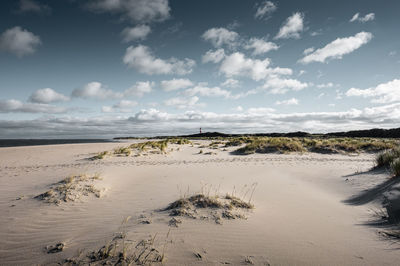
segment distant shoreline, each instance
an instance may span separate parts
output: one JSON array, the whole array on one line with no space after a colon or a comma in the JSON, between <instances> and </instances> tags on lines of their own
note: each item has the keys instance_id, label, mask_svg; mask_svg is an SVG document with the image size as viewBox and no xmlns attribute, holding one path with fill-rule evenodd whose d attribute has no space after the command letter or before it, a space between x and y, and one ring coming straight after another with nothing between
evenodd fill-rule
<instances>
[{"instance_id":1,"label":"distant shoreline","mask_svg":"<svg viewBox=\"0 0 400 266\"><path fill-rule=\"evenodd\" d=\"M101 143L116 142L110 139L0 139L0 147L10 147L31 146L49 145L70 144L74 144L95 143Z\"/></svg>"}]
</instances>

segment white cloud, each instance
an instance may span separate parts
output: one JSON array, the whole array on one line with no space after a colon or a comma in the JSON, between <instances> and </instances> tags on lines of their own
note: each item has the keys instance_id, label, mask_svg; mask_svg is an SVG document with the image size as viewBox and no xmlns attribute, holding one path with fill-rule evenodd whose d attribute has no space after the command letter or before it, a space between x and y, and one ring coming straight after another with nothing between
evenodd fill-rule
<instances>
[{"instance_id":1,"label":"white cloud","mask_svg":"<svg viewBox=\"0 0 400 266\"><path fill-rule=\"evenodd\" d=\"M173 91L183 89L191 86L194 84L188 79L175 79L175 78L171 80L165 80L161 81L161 86L164 91Z\"/></svg>"},{"instance_id":2,"label":"white cloud","mask_svg":"<svg viewBox=\"0 0 400 266\"><path fill-rule=\"evenodd\" d=\"M136 82L133 86L123 92L125 97L131 96L138 97L142 97L144 94L149 93L152 91L152 87L155 85L154 82L147 81L145 82Z\"/></svg>"},{"instance_id":3,"label":"white cloud","mask_svg":"<svg viewBox=\"0 0 400 266\"><path fill-rule=\"evenodd\" d=\"M371 102L379 103L383 103L400 102L400 79L395 79L386 83L379 84L378 86L366 89L351 88L346 92L346 96L350 97L351 96L369 98L373 98Z\"/></svg>"},{"instance_id":4,"label":"white cloud","mask_svg":"<svg viewBox=\"0 0 400 266\"><path fill-rule=\"evenodd\" d=\"M297 39L300 38L300 34L304 29L304 16L301 12L296 12L291 16L287 18L287 19L280 29L278 33L275 37L275 39L284 39L293 38Z\"/></svg>"},{"instance_id":5,"label":"white cloud","mask_svg":"<svg viewBox=\"0 0 400 266\"><path fill-rule=\"evenodd\" d=\"M276 101L275 104L278 105L298 105L299 103L298 99L294 98L291 98L286 100L280 101Z\"/></svg>"},{"instance_id":6,"label":"white cloud","mask_svg":"<svg viewBox=\"0 0 400 266\"><path fill-rule=\"evenodd\" d=\"M206 52L207 53L202 56L202 62L205 63L211 62L214 63L218 63L225 57L225 53L223 48L219 48L221 49L214 50L210 50Z\"/></svg>"},{"instance_id":7,"label":"white cloud","mask_svg":"<svg viewBox=\"0 0 400 266\"><path fill-rule=\"evenodd\" d=\"M265 90L267 90L272 94L283 94L287 92L289 90L298 91L308 87L308 84L295 79L288 79L276 77L268 78L261 88Z\"/></svg>"},{"instance_id":8,"label":"white cloud","mask_svg":"<svg viewBox=\"0 0 400 266\"><path fill-rule=\"evenodd\" d=\"M16 56L21 57L35 53L36 49L41 43L40 37L18 26L8 29L0 35L0 51L3 51L15 54Z\"/></svg>"},{"instance_id":9,"label":"white cloud","mask_svg":"<svg viewBox=\"0 0 400 266\"><path fill-rule=\"evenodd\" d=\"M342 59L343 55L348 54L356 50L371 40L373 36L370 32L360 32L353 36L344 38L338 38L332 42L326 45L325 47L318 49L299 60L301 63L306 64L313 62L320 62L324 63L327 59Z\"/></svg>"},{"instance_id":10,"label":"white cloud","mask_svg":"<svg viewBox=\"0 0 400 266\"><path fill-rule=\"evenodd\" d=\"M156 22L164 21L170 17L170 9L169 5L168 0L93 0L88 4L88 8L93 11L102 13L105 12L116 13L122 15L122 17L130 20L133 22L145 23Z\"/></svg>"},{"instance_id":11,"label":"white cloud","mask_svg":"<svg viewBox=\"0 0 400 266\"><path fill-rule=\"evenodd\" d=\"M330 88L334 87L334 84L332 82L328 82L328 83L319 84L315 87L320 88Z\"/></svg>"},{"instance_id":12,"label":"white cloud","mask_svg":"<svg viewBox=\"0 0 400 266\"><path fill-rule=\"evenodd\" d=\"M221 113L194 111L187 111L180 113L169 113L160 111L156 109L144 109L131 116L110 115L106 116L98 116L85 118L81 117L53 117L48 116L31 120L0 120L0 138L50 137L67 138L85 138L89 137L108 138L119 136L145 136L190 134L198 131L199 123L205 131L224 131L238 133L307 131L312 132L330 132L335 131L339 128L344 131L349 130L373 128L379 127L384 128L391 128L396 124L400 124L400 102L388 105L358 109L351 109L339 112L332 111L328 112L279 113L268 107L252 108L240 113L235 112Z\"/></svg>"},{"instance_id":13,"label":"white cloud","mask_svg":"<svg viewBox=\"0 0 400 266\"><path fill-rule=\"evenodd\" d=\"M145 40L148 35L150 34L151 30L151 28L147 25L137 25L139 26L132 27L128 27L124 29L121 33L122 37L124 42L128 42L140 40Z\"/></svg>"},{"instance_id":14,"label":"white cloud","mask_svg":"<svg viewBox=\"0 0 400 266\"><path fill-rule=\"evenodd\" d=\"M75 98L92 99L102 100L115 99L126 97L142 97L143 95L152 91L152 87L155 85L154 82L147 81L143 82L144 81L139 81L129 88L122 92L117 92L109 89L108 90L106 86L99 82L91 82L83 86L84 87L74 89L71 95Z\"/></svg>"},{"instance_id":15,"label":"white cloud","mask_svg":"<svg viewBox=\"0 0 400 266\"><path fill-rule=\"evenodd\" d=\"M304 56L305 55L312 53L315 49L314 47L311 47L306 49L303 51Z\"/></svg>"},{"instance_id":16,"label":"white cloud","mask_svg":"<svg viewBox=\"0 0 400 266\"><path fill-rule=\"evenodd\" d=\"M197 106L203 106L200 104L198 104L199 99L197 96L194 96L186 98L182 97L177 97L169 99L168 98L165 102L164 100L164 104L168 106L172 106L178 109L184 109L193 108Z\"/></svg>"},{"instance_id":17,"label":"white cloud","mask_svg":"<svg viewBox=\"0 0 400 266\"><path fill-rule=\"evenodd\" d=\"M222 45L226 45L230 47L232 47L236 46L238 38L239 38L239 34L233 31L231 31L225 28L211 28L206 31L202 36L203 40L209 41L216 47L221 47Z\"/></svg>"},{"instance_id":18,"label":"white cloud","mask_svg":"<svg viewBox=\"0 0 400 266\"><path fill-rule=\"evenodd\" d=\"M51 13L51 8L48 6L44 4L41 4L35 1L31 0L20 0L19 4L19 8L18 12L23 13L31 12L38 13L47 14Z\"/></svg>"},{"instance_id":19,"label":"white cloud","mask_svg":"<svg viewBox=\"0 0 400 266\"><path fill-rule=\"evenodd\" d=\"M35 103L48 103L64 101L68 101L69 97L66 96L57 92L50 88L43 88L45 89L40 89L36 91L30 96L29 101Z\"/></svg>"},{"instance_id":20,"label":"white cloud","mask_svg":"<svg viewBox=\"0 0 400 266\"><path fill-rule=\"evenodd\" d=\"M171 58L166 60L155 57L147 46L139 45L135 47L133 46L128 47L125 54L123 58L123 62L130 67L136 69L138 72L150 75L157 74L172 74L183 75L188 74L192 72L193 68L196 64L194 60L186 58L185 60L179 60L175 58Z\"/></svg>"},{"instance_id":21,"label":"white cloud","mask_svg":"<svg viewBox=\"0 0 400 266\"><path fill-rule=\"evenodd\" d=\"M292 70L288 68L278 68L280 67L273 68L269 68L270 60L267 58L262 60L247 58L241 53L237 52L225 57L220 66L219 71L224 74L228 77L239 76L246 76L258 81L266 78L270 75L292 75Z\"/></svg>"},{"instance_id":22,"label":"white cloud","mask_svg":"<svg viewBox=\"0 0 400 266\"><path fill-rule=\"evenodd\" d=\"M63 113L67 112L67 109L63 107L59 107L51 105L39 103L24 103L20 101L12 99L8 100L0 100L0 113L48 113L50 114Z\"/></svg>"},{"instance_id":23,"label":"white cloud","mask_svg":"<svg viewBox=\"0 0 400 266\"><path fill-rule=\"evenodd\" d=\"M269 1L263 1L263 2L257 5L256 4L257 9L255 15L253 16L257 19L259 19L268 18L277 8L277 7L273 2Z\"/></svg>"},{"instance_id":24,"label":"white cloud","mask_svg":"<svg viewBox=\"0 0 400 266\"><path fill-rule=\"evenodd\" d=\"M106 88L102 83L98 82L90 82L82 87L74 89L71 95L76 98L93 99L97 99L102 100L109 99L122 98L124 94L117 92L115 92Z\"/></svg>"},{"instance_id":25,"label":"white cloud","mask_svg":"<svg viewBox=\"0 0 400 266\"><path fill-rule=\"evenodd\" d=\"M232 88L236 88L240 86L240 84L239 80L233 79L228 79L224 81L221 85L221 86L226 87Z\"/></svg>"},{"instance_id":26,"label":"white cloud","mask_svg":"<svg viewBox=\"0 0 400 266\"><path fill-rule=\"evenodd\" d=\"M298 74L298 76L301 76L305 74L306 73L308 72L304 70L300 70Z\"/></svg>"},{"instance_id":27,"label":"white cloud","mask_svg":"<svg viewBox=\"0 0 400 266\"><path fill-rule=\"evenodd\" d=\"M376 14L372 13L367 14L363 17L359 15L361 14L358 13L354 14L352 18L351 17L350 22L358 21L363 23L374 20L375 19L375 15Z\"/></svg>"},{"instance_id":28,"label":"white cloud","mask_svg":"<svg viewBox=\"0 0 400 266\"><path fill-rule=\"evenodd\" d=\"M139 104L135 101L125 100L121 100L121 101L117 103L112 106L103 106L102 108L102 112L107 113L117 112L126 113L132 112L132 108L138 105Z\"/></svg>"},{"instance_id":29,"label":"white cloud","mask_svg":"<svg viewBox=\"0 0 400 266\"><path fill-rule=\"evenodd\" d=\"M184 94L188 96L192 96L197 95L209 97L223 97L227 98L231 97L231 92L227 90L222 89L219 87L209 87L205 85L201 84L198 85L194 87L186 90L185 90Z\"/></svg>"},{"instance_id":30,"label":"white cloud","mask_svg":"<svg viewBox=\"0 0 400 266\"><path fill-rule=\"evenodd\" d=\"M240 112L242 112L244 110L242 106L238 106L233 110Z\"/></svg>"},{"instance_id":31,"label":"white cloud","mask_svg":"<svg viewBox=\"0 0 400 266\"><path fill-rule=\"evenodd\" d=\"M279 46L272 42L268 42L262 39L255 38L251 38L248 42L244 47L245 49L250 50L248 49L253 49L253 55L258 55L266 53L272 50L276 50L280 47Z\"/></svg>"},{"instance_id":32,"label":"white cloud","mask_svg":"<svg viewBox=\"0 0 400 266\"><path fill-rule=\"evenodd\" d=\"M192 88L186 90L182 93L186 96L191 96L198 95L208 97L223 97L227 99L237 99L245 97L251 94L257 93L253 90L248 91L243 93L233 94L228 90L223 89L217 86L213 87L209 87L208 88L207 83L200 83Z\"/></svg>"},{"instance_id":33,"label":"white cloud","mask_svg":"<svg viewBox=\"0 0 400 266\"><path fill-rule=\"evenodd\" d=\"M314 36L312 37L317 36L322 34L322 30L320 28L319 30L311 32L310 35L310 36Z\"/></svg>"}]
</instances>

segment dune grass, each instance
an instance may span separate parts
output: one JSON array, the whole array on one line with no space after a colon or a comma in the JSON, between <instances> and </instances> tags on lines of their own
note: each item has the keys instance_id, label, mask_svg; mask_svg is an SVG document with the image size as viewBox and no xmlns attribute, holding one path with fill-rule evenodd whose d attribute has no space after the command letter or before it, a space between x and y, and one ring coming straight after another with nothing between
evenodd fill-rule
<instances>
[{"instance_id":1,"label":"dune grass","mask_svg":"<svg viewBox=\"0 0 400 266\"><path fill-rule=\"evenodd\" d=\"M92 194L98 198L101 197L101 190L95 187L93 182L102 178L97 174L91 175L83 174L78 175L72 175L51 186L51 188L47 191L34 197L35 198L44 202L59 205L63 202L75 201L83 196L87 196L90 194Z\"/></svg>"},{"instance_id":2,"label":"dune grass","mask_svg":"<svg viewBox=\"0 0 400 266\"><path fill-rule=\"evenodd\" d=\"M395 176L400 176L400 147L396 147L396 148L388 150L386 150L382 152L377 155L375 160L376 168L381 168L383 167L389 169L391 173Z\"/></svg>"},{"instance_id":3,"label":"dune grass","mask_svg":"<svg viewBox=\"0 0 400 266\"><path fill-rule=\"evenodd\" d=\"M235 153L240 154L265 153L279 153L302 152L329 153L329 154L336 153L349 153L372 152L376 152L389 149L393 149L400 144L397 140L385 139L363 138L301 138L295 137L291 138L285 137L253 137L255 138L246 139L247 145L236 150ZM229 143L235 144L242 143L240 144L246 143L242 140L238 139L232 139Z\"/></svg>"},{"instance_id":4,"label":"dune grass","mask_svg":"<svg viewBox=\"0 0 400 266\"><path fill-rule=\"evenodd\" d=\"M206 220L210 219L218 224L222 224L222 219L226 219L230 220L235 219L246 219L245 212L242 211L254 209L254 206L251 202L252 197L258 183L255 183L250 186L244 186L239 194L241 194L241 197L236 195L235 187L231 194L228 193L223 196L219 195L219 186L215 190L211 185L203 184L202 188L200 192L189 195L189 189L177 200L171 203L165 208L160 211L167 211L171 217L172 216L189 217L187 218ZM212 190L216 194L210 195ZM245 198L249 198L246 202Z\"/></svg>"}]
</instances>

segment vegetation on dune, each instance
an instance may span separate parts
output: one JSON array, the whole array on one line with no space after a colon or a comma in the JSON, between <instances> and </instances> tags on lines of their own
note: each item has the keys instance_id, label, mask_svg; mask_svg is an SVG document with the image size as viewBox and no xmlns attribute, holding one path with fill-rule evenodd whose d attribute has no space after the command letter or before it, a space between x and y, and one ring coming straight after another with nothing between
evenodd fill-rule
<instances>
[{"instance_id":1,"label":"vegetation on dune","mask_svg":"<svg viewBox=\"0 0 400 266\"><path fill-rule=\"evenodd\" d=\"M231 220L234 219L246 219L246 215L250 209L254 209L254 205L251 203L252 197L258 183L255 183L250 186L245 185L239 193L242 196L236 196L235 187L232 193L221 197L218 193L219 187L215 189L215 195L211 196L211 190L214 190L211 185L203 185L201 192L194 194L190 196L186 193L177 200L171 203L165 208L160 211L167 211L169 215L175 217L179 216L188 218L206 220L210 219L214 221L218 224L221 224L223 219ZM172 221L176 227L177 227L176 221ZM243 200L248 197L248 200Z\"/></svg>"},{"instance_id":2,"label":"vegetation on dune","mask_svg":"<svg viewBox=\"0 0 400 266\"><path fill-rule=\"evenodd\" d=\"M265 153L277 153L300 152L331 153L348 153L371 152L375 152L395 148L398 144L398 140L365 138L301 138L293 137L295 138L281 137L261 137L250 139L247 145L236 150L235 153L240 154ZM237 140L231 140L231 142L240 142Z\"/></svg>"},{"instance_id":3,"label":"vegetation on dune","mask_svg":"<svg viewBox=\"0 0 400 266\"><path fill-rule=\"evenodd\" d=\"M400 147L396 147L396 148L384 151L376 156L376 167L379 168L384 167L389 169L394 176L400 176Z\"/></svg>"},{"instance_id":4,"label":"vegetation on dune","mask_svg":"<svg viewBox=\"0 0 400 266\"><path fill-rule=\"evenodd\" d=\"M88 196L90 193L97 197L101 197L101 190L95 187L93 184L94 181L101 179L98 174L90 175L82 174L80 175L76 175L70 176L51 186L49 190L39 195L35 196L35 198L44 201L44 202L58 205L62 202L76 201L83 196Z\"/></svg>"}]
</instances>

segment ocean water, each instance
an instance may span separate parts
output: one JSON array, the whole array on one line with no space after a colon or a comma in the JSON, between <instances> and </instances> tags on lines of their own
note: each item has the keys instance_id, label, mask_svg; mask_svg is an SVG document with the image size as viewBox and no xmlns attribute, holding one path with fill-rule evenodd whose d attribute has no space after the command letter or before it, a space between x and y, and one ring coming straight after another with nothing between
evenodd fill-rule
<instances>
[{"instance_id":1,"label":"ocean water","mask_svg":"<svg viewBox=\"0 0 400 266\"><path fill-rule=\"evenodd\" d=\"M27 146L46 145L67 144L91 143L98 143L115 142L111 139L0 139L0 147L6 147Z\"/></svg>"}]
</instances>

